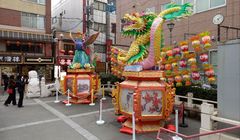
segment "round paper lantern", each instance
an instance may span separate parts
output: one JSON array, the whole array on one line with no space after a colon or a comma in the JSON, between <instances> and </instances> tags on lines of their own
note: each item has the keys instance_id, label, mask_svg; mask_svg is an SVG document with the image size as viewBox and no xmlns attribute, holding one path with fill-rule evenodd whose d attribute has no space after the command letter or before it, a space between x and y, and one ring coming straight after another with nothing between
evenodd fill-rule
<instances>
[{"instance_id":1,"label":"round paper lantern","mask_svg":"<svg viewBox=\"0 0 240 140\"><path fill-rule=\"evenodd\" d=\"M195 80L199 80L200 79L200 75L199 72L192 72L192 78Z\"/></svg>"},{"instance_id":2,"label":"round paper lantern","mask_svg":"<svg viewBox=\"0 0 240 140\"><path fill-rule=\"evenodd\" d=\"M201 54L200 57L200 61L203 62L207 62L208 60L208 55L204 53L205 54Z\"/></svg>"},{"instance_id":3,"label":"round paper lantern","mask_svg":"<svg viewBox=\"0 0 240 140\"><path fill-rule=\"evenodd\" d=\"M176 85L177 87L182 86L182 77L178 75L179 76L175 76L175 81L177 82Z\"/></svg>"},{"instance_id":4,"label":"round paper lantern","mask_svg":"<svg viewBox=\"0 0 240 140\"><path fill-rule=\"evenodd\" d=\"M63 54L66 52L64 51L66 50L62 49L61 48L60 53L64 53Z\"/></svg>"},{"instance_id":5,"label":"round paper lantern","mask_svg":"<svg viewBox=\"0 0 240 140\"><path fill-rule=\"evenodd\" d=\"M73 51L71 50L69 50L68 53L69 55L73 55Z\"/></svg>"},{"instance_id":6,"label":"round paper lantern","mask_svg":"<svg viewBox=\"0 0 240 140\"><path fill-rule=\"evenodd\" d=\"M214 70L212 69L210 69L205 72L205 73L207 77L211 77L214 76Z\"/></svg>"},{"instance_id":7,"label":"round paper lantern","mask_svg":"<svg viewBox=\"0 0 240 140\"><path fill-rule=\"evenodd\" d=\"M185 68L186 68L187 64L186 60L180 60L179 63L180 67Z\"/></svg>"}]
</instances>

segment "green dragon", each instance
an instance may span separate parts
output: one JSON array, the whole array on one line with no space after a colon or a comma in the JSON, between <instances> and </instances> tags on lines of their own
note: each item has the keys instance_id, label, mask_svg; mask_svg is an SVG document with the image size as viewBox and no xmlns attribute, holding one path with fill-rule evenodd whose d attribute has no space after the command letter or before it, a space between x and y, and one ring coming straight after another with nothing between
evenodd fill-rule
<instances>
[{"instance_id":1,"label":"green dragon","mask_svg":"<svg viewBox=\"0 0 240 140\"><path fill-rule=\"evenodd\" d=\"M143 69L151 69L160 59L160 52L164 42L163 39L162 24L167 20L172 20L179 19L185 17L190 16L192 11L192 6L189 2L183 5L178 5L174 3L170 3L167 7L167 9L163 11L158 15L157 15L153 13L148 13L138 14L140 13L127 14L123 17L124 25L122 34L125 36L133 36L136 38L135 39L131 44L129 49L128 52L119 54L117 59L120 61L129 65L133 65L133 64L142 66Z\"/></svg>"}]
</instances>

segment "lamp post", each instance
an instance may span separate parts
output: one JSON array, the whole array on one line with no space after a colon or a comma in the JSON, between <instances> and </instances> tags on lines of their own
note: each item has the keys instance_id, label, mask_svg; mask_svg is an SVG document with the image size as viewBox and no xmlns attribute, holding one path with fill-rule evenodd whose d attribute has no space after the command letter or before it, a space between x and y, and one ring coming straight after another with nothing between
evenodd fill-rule
<instances>
[{"instance_id":1,"label":"lamp post","mask_svg":"<svg viewBox=\"0 0 240 140\"><path fill-rule=\"evenodd\" d=\"M175 24L171 22L167 24L167 26L170 32L170 45L172 45L172 31L174 27Z\"/></svg>"}]
</instances>

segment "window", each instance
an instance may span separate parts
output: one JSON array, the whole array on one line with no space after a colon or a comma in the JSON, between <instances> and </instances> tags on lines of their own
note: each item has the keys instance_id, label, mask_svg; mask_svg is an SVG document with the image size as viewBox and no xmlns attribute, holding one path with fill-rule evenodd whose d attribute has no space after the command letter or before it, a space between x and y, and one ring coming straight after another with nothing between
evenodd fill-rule
<instances>
[{"instance_id":1,"label":"window","mask_svg":"<svg viewBox=\"0 0 240 140\"><path fill-rule=\"evenodd\" d=\"M227 5L226 4L226 0L172 0L172 2L175 2L177 4L183 4L188 2L189 3L193 4L193 13L197 13L209 10L223 6ZM170 3L166 3L162 5L161 6L161 11L165 10L167 6Z\"/></svg>"},{"instance_id":2,"label":"window","mask_svg":"<svg viewBox=\"0 0 240 140\"><path fill-rule=\"evenodd\" d=\"M75 46L72 44L64 44L64 48L65 52L64 55L69 55L68 51L69 53L70 49L71 51L75 51Z\"/></svg>"},{"instance_id":3,"label":"window","mask_svg":"<svg viewBox=\"0 0 240 140\"><path fill-rule=\"evenodd\" d=\"M40 46L40 44L31 44L31 46L28 45L28 43L21 43L21 45L13 44L9 44L9 46L7 46L7 52L18 52L33 53L37 53L42 54L43 52L43 46Z\"/></svg>"},{"instance_id":4,"label":"window","mask_svg":"<svg viewBox=\"0 0 240 140\"><path fill-rule=\"evenodd\" d=\"M95 31L106 32L106 24L99 23L95 22L94 25L94 29Z\"/></svg>"},{"instance_id":5,"label":"window","mask_svg":"<svg viewBox=\"0 0 240 140\"><path fill-rule=\"evenodd\" d=\"M35 28L40 29L45 29L45 17L40 15L30 13L26 13L22 12L21 19L21 23L23 27Z\"/></svg>"},{"instance_id":6,"label":"window","mask_svg":"<svg viewBox=\"0 0 240 140\"><path fill-rule=\"evenodd\" d=\"M196 12L199 12L208 10L210 8L209 5L209 0L196 0Z\"/></svg>"},{"instance_id":7,"label":"window","mask_svg":"<svg viewBox=\"0 0 240 140\"><path fill-rule=\"evenodd\" d=\"M97 1L94 3L94 7L96 10L105 11L106 11L106 3L101 2Z\"/></svg>"},{"instance_id":8,"label":"window","mask_svg":"<svg viewBox=\"0 0 240 140\"><path fill-rule=\"evenodd\" d=\"M41 4L45 5L46 4L46 0L25 0L27 1L39 4Z\"/></svg>"}]
</instances>

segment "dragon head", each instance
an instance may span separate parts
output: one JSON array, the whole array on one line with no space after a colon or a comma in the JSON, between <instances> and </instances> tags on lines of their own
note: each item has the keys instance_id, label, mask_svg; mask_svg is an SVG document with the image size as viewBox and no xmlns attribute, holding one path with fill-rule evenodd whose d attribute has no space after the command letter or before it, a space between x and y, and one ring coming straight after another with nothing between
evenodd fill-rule
<instances>
[{"instance_id":1,"label":"dragon head","mask_svg":"<svg viewBox=\"0 0 240 140\"><path fill-rule=\"evenodd\" d=\"M156 15L152 13L144 14L134 13L132 14L125 14L125 15L122 20L123 28L122 34L126 36L139 36L145 34L150 28L153 21L156 16Z\"/></svg>"}]
</instances>

